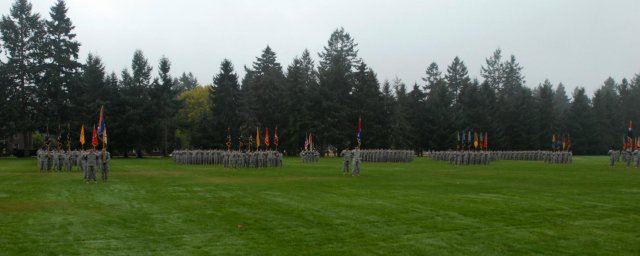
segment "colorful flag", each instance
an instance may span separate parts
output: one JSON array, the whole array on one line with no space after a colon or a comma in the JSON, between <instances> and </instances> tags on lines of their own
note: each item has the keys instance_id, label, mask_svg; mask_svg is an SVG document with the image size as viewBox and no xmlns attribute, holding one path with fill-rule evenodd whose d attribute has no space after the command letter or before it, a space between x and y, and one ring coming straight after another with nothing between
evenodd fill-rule
<instances>
[{"instance_id":1,"label":"colorful flag","mask_svg":"<svg viewBox=\"0 0 640 256\"><path fill-rule=\"evenodd\" d=\"M102 142L103 140L103 147L104 149L104 145L108 144L107 143L107 134L106 125L103 131Z\"/></svg>"},{"instance_id":2,"label":"colorful flag","mask_svg":"<svg viewBox=\"0 0 640 256\"><path fill-rule=\"evenodd\" d=\"M312 133L309 133L308 142L309 140L309 150L313 150L313 146Z\"/></svg>"},{"instance_id":3,"label":"colorful flag","mask_svg":"<svg viewBox=\"0 0 640 256\"><path fill-rule=\"evenodd\" d=\"M256 127L256 150L258 150L260 146L260 132L258 127Z\"/></svg>"},{"instance_id":4,"label":"colorful flag","mask_svg":"<svg viewBox=\"0 0 640 256\"><path fill-rule=\"evenodd\" d=\"M264 140L264 144L265 142L266 147L269 147L270 143L269 138L269 133L268 128L266 128L265 133Z\"/></svg>"},{"instance_id":5,"label":"colorful flag","mask_svg":"<svg viewBox=\"0 0 640 256\"><path fill-rule=\"evenodd\" d=\"M81 127L81 128L79 141L82 146L84 146L85 142L84 126L83 124Z\"/></svg>"},{"instance_id":6,"label":"colorful flag","mask_svg":"<svg viewBox=\"0 0 640 256\"><path fill-rule=\"evenodd\" d=\"M362 140L362 128L361 117L359 117L358 122L358 129L357 136L358 148L360 148Z\"/></svg>"},{"instance_id":7,"label":"colorful flag","mask_svg":"<svg viewBox=\"0 0 640 256\"><path fill-rule=\"evenodd\" d=\"M97 133L95 125L93 128L92 135L92 146L95 148L98 144L98 138Z\"/></svg>"},{"instance_id":8,"label":"colorful flag","mask_svg":"<svg viewBox=\"0 0 640 256\"><path fill-rule=\"evenodd\" d=\"M569 133L567 136L567 151L570 151L571 149L571 137Z\"/></svg>"},{"instance_id":9,"label":"colorful flag","mask_svg":"<svg viewBox=\"0 0 640 256\"><path fill-rule=\"evenodd\" d=\"M277 147L279 143L279 139L277 134L277 130L278 130L276 126L274 134L274 145Z\"/></svg>"},{"instance_id":10,"label":"colorful flag","mask_svg":"<svg viewBox=\"0 0 640 256\"><path fill-rule=\"evenodd\" d=\"M562 150L565 151L566 149L566 136L564 133L562 136Z\"/></svg>"},{"instance_id":11,"label":"colorful flag","mask_svg":"<svg viewBox=\"0 0 640 256\"><path fill-rule=\"evenodd\" d=\"M105 129L105 125L103 116L103 112L104 106L101 106L98 123L98 129L97 133L100 139L101 138L103 137L103 133Z\"/></svg>"},{"instance_id":12,"label":"colorful flag","mask_svg":"<svg viewBox=\"0 0 640 256\"><path fill-rule=\"evenodd\" d=\"M308 137L306 133L305 135L304 150L307 151L308 151L309 143Z\"/></svg>"},{"instance_id":13,"label":"colorful flag","mask_svg":"<svg viewBox=\"0 0 640 256\"><path fill-rule=\"evenodd\" d=\"M473 144L475 149L477 149L478 145L478 133L476 132L474 132L474 140Z\"/></svg>"},{"instance_id":14,"label":"colorful flag","mask_svg":"<svg viewBox=\"0 0 640 256\"><path fill-rule=\"evenodd\" d=\"M480 150L484 149L483 148L483 143L484 137L482 132L480 132L478 136L479 146Z\"/></svg>"},{"instance_id":15,"label":"colorful flag","mask_svg":"<svg viewBox=\"0 0 640 256\"><path fill-rule=\"evenodd\" d=\"M552 136L552 150L555 150L556 148L555 149L556 145L556 136L554 133Z\"/></svg>"},{"instance_id":16,"label":"colorful flag","mask_svg":"<svg viewBox=\"0 0 640 256\"><path fill-rule=\"evenodd\" d=\"M488 148L488 134L486 131L484 135L485 136L484 141L484 149L487 150Z\"/></svg>"}]
</instances>

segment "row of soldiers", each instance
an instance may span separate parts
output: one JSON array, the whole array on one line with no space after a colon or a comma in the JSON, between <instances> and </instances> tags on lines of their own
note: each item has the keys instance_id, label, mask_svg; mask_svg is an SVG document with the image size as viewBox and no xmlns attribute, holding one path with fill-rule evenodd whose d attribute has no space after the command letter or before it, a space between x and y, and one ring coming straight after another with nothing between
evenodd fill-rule
<instances>
[{"instance_id":1,"label":"row of soldiers","mask_svg":"<svg viewBox=\"0 0 640 256\"><path fill-rule=\"evenodd\" d=\"M175 162L179 164L198 165L206 165L221 164L228 168L256 168L275 167L282 166L282 154L277 151L257 151L253 152L239 151L215 150L176 150L172 152L171 156Z\"/></svg>"},{"instance_id":2,"label":"row of soldiers","mask_svg":"<svg viewBox=\"0 0 640 256\"><path fill-rule=\"evenodd\" d=\"M359 176L360 174L360 168L362 159L361 157L361 153L362 151L356 148L357 149L351 150L346 149L341 152L341 156L343 159L343 168L342 166L343 175L348 175L349 173L349 167L351 162L353 166L352 175L353 176Z\"/></svg>"},{"instance_id":3,"label":"row of soldiers","mask_svg":"<svg viewBox=\"0 0 640 256\"><path fill-rule=\"evenodd\" d=\"M171 155L174 161L179 164L200 165L222 164L225 156L229 151L223 150L174 150Z\"/></svg>"},{"instance_id":4,"label":"row of soldiers","mask_svg":"<svg viewBox=\"0 0 640 256\"><path fill-rule=\"evenodd\" d=\"M412 162L415 158L415 153L411 150L400 150L378 149L372 149L368 150L359 150L362 157L362 161L367 162Z\"/></svg>"},{"instance_id":5,"label":"row of soldiers","mask_svg":"<svg viewBox=\"0 0 640 256\"><path fill-rule=\"evenodd\" d=\"M618 151L620 150L615 150L612 148L607 152L610 156L610 166L612 167L614 166L616 162L625 162L627 167L630 167L633 161L635 167L638 168L640 167L640 151L639 149L635 149L632 151L628 148L624 150Z\"/></svg>"},{"instance_id":6,"label":"row of soldiers","mask_svg":"<svg viewBox=\"0 0 640 256\"><path fill-rule=\"evenodd\" d=\"M277 151L256 151L252 152L230 151L229 150L227 154L223 154L223 164L225 168L258 168L281 167L283 164L283 154Z\"/></svg>"},{"instance_id":7,"label":"row of soldiers","mask_svg":"<svg viewBox=\"0 0 640 256\"><path fill-rule=\"evenodd\" d=\"M73 151L55 150L39 149L37 152L37 158L38 166L41 172L50 171L60 171L64 170L71 172L74 166L83 171L83 178L85 182L96 182L96 172L99 168L101 172L101 178L104 182L108 180L109 163L111 159L111 154L107 151L97 151L93 149L89 150L71 150Z\"/></svg>"},{"instance_id":8,"label":"row of soldiers","mask_svg":"<svg viewBox=\"0 0 640 256\"><path fill-rule=\"evenodd\" d=\"M491 160L491 153L487 151L435 151L429 153L430 157L435 160L447 161L451 164L458 165L486 165L490 164Z\"/></svg>"},{"instance_id":9,"label":"row of soldiers","mask_svg":"<svg viewBox=\"0 0 640 256\"><path fill-rule=\"evenodd\" d=\"M314 150L305 150L307 151L302 151L300 152L300 156L302 160L303 163L316 162L320 161L319 160L320 155L318 151Z\"/></svg>"},{"instance_id":10,"label":"row of soldiers","mask_svg":"<svg viewBox=\"0 0 640 256\"><path fill-rule=\"evenodd\" d=\"M568 151L545 151L542 155L542 159L545 163L558 164L567 164L572 163L572 156L573 158L572 152Z\"/></svg>"}]
</instances>

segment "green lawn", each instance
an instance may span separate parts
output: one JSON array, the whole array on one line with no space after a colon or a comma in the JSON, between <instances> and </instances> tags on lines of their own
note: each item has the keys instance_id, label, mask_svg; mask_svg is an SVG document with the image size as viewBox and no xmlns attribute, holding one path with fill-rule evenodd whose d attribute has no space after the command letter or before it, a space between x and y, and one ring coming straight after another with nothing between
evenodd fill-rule
<instances>
[{"instance_id":1,"label":"green lawn","mask_svg":"<svg viewBox=\"0 0 640 256\"><path fill-rule=\"evenodd\" d=\"M212 254L369 255L640 255L640 169L607 166L607 157L575 157L573 165L551 165L540 162L516 161L499 161L487 166L455 166L422 158L407 164L364 163L361 177L342 176L340 159L323 159L317 164L303 164L296 158L285 159L285 168L231 170L216 166L193 166L175 165L170 159L113 159L110 182L85 185L79 173L38 173L35 159L0 159L0 255L208 255Z\"/></svg>"}]
</instances>

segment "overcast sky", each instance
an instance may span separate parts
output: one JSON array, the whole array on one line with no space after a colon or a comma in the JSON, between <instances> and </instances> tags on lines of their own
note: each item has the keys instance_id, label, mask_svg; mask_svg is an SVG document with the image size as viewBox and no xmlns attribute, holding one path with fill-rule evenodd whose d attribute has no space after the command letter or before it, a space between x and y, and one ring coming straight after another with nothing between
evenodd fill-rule
<instances>
[{"instance_id":1,"label":"overcast sky","mask_svg":"<svg viewBox=\"0 0 640 256\"><path fill-rule=\"evenodd\" d=\"M285 67L305 49L310 49L315 60L333 31L343 26L359 45L359 55L378 75L379 80L399 78L409 85L421 80L429 63L436 62L443 72L456 55L465 62L472 78L480 78L480 67L496 48L501 48L505 57L513 53L523 67L527 86L534 87L548 78L555 84L563 82L569 93L577 86L586 87L590 95L611 75L617 82L625 77L630 78L640 71L640 1L538 0L525 1L517 0L420 1L398 0L391 1L359 0L355 1L325 0L312 1L296 0L256 1L218 0L67 0L68 14L76 27L77 38L82 44L80 53L83 63L88 53L94 53L102 57L109 72L129 67L135 49L141 49L154 67L163 54L172 61L172 73L175 77L183 72L193 72L201 84L209 84L224 58L231 59L240 75L244 65L250 65L266 46L270 45L277 54L279 62ZM34 11L49 19L48 13L55 0L32 0ZM15 0L0 0L0 10L5 16Z\"/></svg>"}]
</instances>

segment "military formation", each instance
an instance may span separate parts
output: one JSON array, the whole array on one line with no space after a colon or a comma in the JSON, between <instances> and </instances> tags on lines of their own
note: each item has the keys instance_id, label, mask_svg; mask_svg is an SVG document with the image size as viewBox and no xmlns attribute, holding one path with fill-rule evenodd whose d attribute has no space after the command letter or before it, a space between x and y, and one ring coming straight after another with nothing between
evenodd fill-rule
<instances>
[{"instance_id":1,"label":"military formation","mask_svg":"<svg viewBox=\"0 0 640 256\"><path fill-rule=\"evenodd\" d=\"M320 154L318 151L314 150L307 150L305 151L301 151L300 154L301 159L303 163L319 162Z\"/></svg>"},{"instance_id":2,"label":"military formation","mask_svg":"<svg viewBox=\"0 0 640 256\"><path fill-rule=\"evenodd\" d=\"M83 172L83 178L85 182L97 182L97 174L98 169L101 173L101 181L107 181L108 179L109 163L111 159L111 154L107 151L85 150L72 150L70 151L41 149L37 151L38 169L42 172L63 172L61 171L71 172L75 168Z\"/></svg>"},{"instance_id":3,"label":"military formation","mask_svg":"<svg viewBox=\"0 0 640 256\"><path fill-rule=\"evenodd\" d=\"M258 168L281 167L283 160L283 156L281 152L271 150L250 152L244 151L206 150L176 150L171 155L174 161L179 164L196 165L206 165L221 164L226 168Z\"/></svg>"},{"instance_id":4,"label":"military formation","mask_svg":"<svg viewBox=\"0 0 640 256\"><path fill-rule=\"evenodd\" d=\"M624 163L628 167L634 166L636 168L640 168L640 148L635 148L632 152L631 148L627 148L624 150L614 150L612 147L608 152L610 159L609 164L612 168L618 162Z\"/></svg>"},{"instance_id":5,"label":"military formation","mask_svg":"<svg viewBox=\"0 0 640 256\"><path fill-rule=\"evenodd\" d=\"M488 165L492 160L490 151L435 151L428 154L433 160L447 161L451 164L458 165Z\"/></svg>"},{"instance_id":6,"label":"military formation","mask_svg":"<svg viewBox=\"0 0 640 256\"><path fill-rule=\"evenodd\" d=\"M492 161L503 160L514 160L537 161L544 161L545 163L556 164L565 164L572 163L573 154L569 151L435 151L427 153L432 159L446 161L448 161L452 164L458 165L479 164L484 165L488 164Z\"/></svg>"},{"instance_id":7,"label":"military formation","mask_svg":"<svg viewBox=\"0 0 640 256\"><path fill-rule=\"evenodd\" d=\"M415 158L414 151L410 150L400 150L378 149L372 149L368 150L359 150L362 158L362 162L412 162Z\"/></svg>"},{"instance_id":8,"label":"military formation","mask_svg":"<svg viewBox=\"0 0 640 256\"><path fill-rule=\"evenodd\" d=\"M362 154L361 156L362 150L356 149L351 150L347 149L343 150L340 155L343 159L343 165L342 167L343 175L347 175L349 174L349 170L350 164L351 164L353 168L351 172L352 177L353 176L359 176L360 174L360 170L362 159Z\"/></svg>"}]
</instances>

